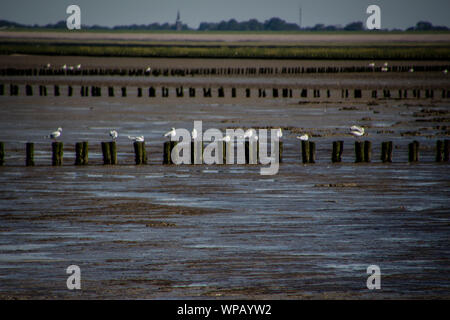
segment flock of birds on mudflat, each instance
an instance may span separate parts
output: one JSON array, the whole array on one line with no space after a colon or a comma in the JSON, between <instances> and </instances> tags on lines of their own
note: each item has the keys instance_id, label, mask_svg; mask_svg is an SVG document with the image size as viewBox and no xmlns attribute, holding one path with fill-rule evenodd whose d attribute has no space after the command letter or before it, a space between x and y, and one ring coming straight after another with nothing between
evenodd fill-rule
<instances>
[{"instance_id":1,"label":"flock of birds on mudflat","mask_svg":"<svg viewBox=\"0 0 450 320\"><path fill-rule=\"evenodd\" d=\"M255 129L248 129L245 133L237 138L249 139L249 141L258 141L258 136ZM358 138L364 135L365 131L363 127L355 125L350 127L349 134L350 134ZM47 138L52 139L55 141L61 136L62 132L62 128L60 126L57 130L44 137ZM172 126L171 130L164 134L163 136L171 139L176 136L176 129ZM128 139L135 142L145 142L144 136L127 136ZM109 135L114 142L120 136L116 130L110 130ZM306 133L300 136L296 136L296 138L302 141L308 141L310 136ZM278 128L276 134L279 140L283 137L282 128ZM196 129L194 128L191 133L192 139L197 139L198 133ZM218 140L219 141L230 142L232 138L228 135Z\"/></svg>"}]
</instances>

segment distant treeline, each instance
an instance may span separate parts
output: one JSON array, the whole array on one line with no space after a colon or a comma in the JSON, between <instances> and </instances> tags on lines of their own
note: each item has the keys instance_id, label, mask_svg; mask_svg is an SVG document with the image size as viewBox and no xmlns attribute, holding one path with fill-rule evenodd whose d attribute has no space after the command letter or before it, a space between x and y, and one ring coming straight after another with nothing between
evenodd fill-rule
<instances>
[{"instance_id":1,"label":"distant treeline","mask_svg":"<svg viewBox=\"0 0 450 320\"><path fill-rule=\"evenodd\" d=\"M305 27L301 28L298 24L288 22L276 17L274 17L261 23L255 19L239 22L234 19L223 21L217 23L213 22L202 22L197 29L190 28L185 24L180 25L182 30L203 31L365 31L364 23L360 21L350 23L344 26L317 24L312 27ZM89 26L83 24L82 29L91 30L177 30L176 24L164 23L152 23L147 25L143 24L122 25L111 27L95 25ZM4 20L0 20L0 29L24 29L33 28L56 29L63 29L67 28L66 21L63 20L53 24L41 25L29 25L21 24ZM446 31L450 30L447 26L433 26L431 22L420 21L414 26L406 29L406 31ZM384 29L384 31L404 31L399 29L390 30Z\"/></svg>"}]
</instances>

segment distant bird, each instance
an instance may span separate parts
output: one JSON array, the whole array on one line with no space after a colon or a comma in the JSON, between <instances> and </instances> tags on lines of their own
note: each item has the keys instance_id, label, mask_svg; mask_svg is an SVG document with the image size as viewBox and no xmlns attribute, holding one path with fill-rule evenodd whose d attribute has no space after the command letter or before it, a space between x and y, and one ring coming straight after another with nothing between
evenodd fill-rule
<instances>
[{"instance_id":1,"label":"distant bird","mask_svg":"<svg viewBox=\"0 0 450 320\"><path fill-rule=\"evenodd\" d=\"M49 138L55 140L59 137L60 137L62 130L62 129L60 126L57 130L46 136L44 137Z\"/></svg>"},{"instance_id":2,"label":"distant bird","mask_svg":"<svg viewBox=\"0 0 450 320\"><path fill-rule=\"evenodd\" d=\"M81 69L81 64L78 64L76 68L79 70Z\"/></svg>"},{"instance_id":3,"label":"distant bird","mask_svg":"<svg viewBox=\"0 0 450 320\"><path fill-rule=\"evenodd\" d=\"M243 138L246 139L244 138L249 138L249 142L252 138L254 140L258 140L258 137L256 133L256 130L252 129L248 129L250 130L247 130L244 134Z\"/></svg>"},{"instance_id":4,"label":"distant bird","mask_svg":"<svg viewBox=\"0 0 450 320\"><path fill-rule=\"evenodd\" d=\"M69 70L74 70L74 67L73 66L69 66Z\"/></svg>"},{"instance_id":5,"label":"distant bird","mask_svg":"<svg viewBox=\"0 0 450 320\"><path fill-rule=\"evenodd\" d=\"M231 141L231 137L228 135L226 135L226 136L219 140L220 141L230 142Z\"/></svg>"},{"instance_id":6,"label":"distant bird","mask_svg":"<svg viewBox=\"0 0 450 320\"><path fill-rule=\"evenodd\" d=\"M382 67L381 70L383 72L387 72L388 70L388 68L386 67Z\"/></svg>"},{"instance_id":7,"label":"distant bird","mask_svg":"<svg viewBox=\"0 0 450 320\"><path fill-rule=\"evenodd\" d=\"M169 136L171 138L176 136L176 132L175 128L172 128L170 131L164 134L164 137L168 137Z\"/></svg>"},{"instance_id":8,"label":"distant bird","mask_svg":"<svg viewBox=\"0 0 450 320\"><path fill-rule=\"evenodd\" d=\"M442 73L447 74L448 72L448 70L446 69L442 71L444 72Z\"/></svg>"},{"instance_id":9,"label":"distant bird","mask_svg":"<svg viewBox=\"0 0 450 320\"><path fill-rule=\"evenodd\" d=\"M384 65L384 67L387 67L388 66L388 62L385 62Z\"/></svg>"},{"instance_id":10,"label":"distant bird","mask_svg":"<svg viewBox=\"0 0 450 320\"><path fill-rule=\"evenodd\" d=\"M302 141L308 141L309 139L309 138L308 134L304 134L300 136L295 137L298 139Z\"/></svg>"},{"instance_id":11,"label":"distant bird","mask_svg":"<svg viewBox=\"0 0 450 320\"><path fill-rule=\"evenodd\" d=\"M62 67L63 70L66 70L67 69L67 65L65 63Z\"/></svg>"},{"instance_id":12,"label":"distant bird","mask_svg":"<svg viewBox=\"0 0 450 320\"><path fill-rule=\"evenodd\" d=\"M118 136L118 132L115 130L111 130L109 133L109 134L113 141L114 141L116 140Z\"/></svg>"},{"instance_id":13,"label":"distant bird","mask_svg":"<svg viewBox=\"0 0 450 320\"><path fill-rule=\"evenodd\" d=\"M128 136L128 139L136 142L144 142L144 136Z\"/></svg>"},{"instance_id":14,"label":"distant bird","mask_svg":"<svg viewBox=\"0 0 450 320\"><path fill-rule=\"evenodd\" d=\"M375 68L373 67L375 67L375 63L374 62L370 62L372 63L369 63L369 67Z\"/></svg>"},{"instance_id":15,"label":"distant bird","mask_svg":"<svg viewBox=\"0 0 450 320\"><path fill-rule=\"evenodd\" d=\"M356 137L360 137L364 135L365 133L365 131L363 127L357 126L355 125L350 127L350 134L351 134Z\"/></svg>"},{"instance_id":16,"label":"distant bird","mask_svg":"<svg viewBox=\"0 0 450 320\"><path fill-rule=\"evenodd\" d=\"M51 64L49 63L47 63L46 68L51 68Z\"/></svg>"},{"instance_id":17,"label":"distant bird","mask_svg":"<svg viewBox=\"0 0 450 320\"><path fill-rule=\"evenodd\" d=\"M197 131L194 127L191 134L193 140L194 139L195 140L198 136L198 135Z\"/></svg>"},{"instance_id":18,"label":"distant bird","mask_svg":"<svg viewBox=\"0 0 450 320\"><path fill-rule=\"evenodd\" d=\"M149 66L146 70L146 72L151 72L151 68Z\"/></svg>"},{"instance_id":19,"label":"distant bird","mask_svg":"<svg viewBox=\"0 0 450 320\"><path fill-rule=\"evenodd\" d=\"M414 71L413 67L412 69L411 67L408 72L413 73Z\"/></svg>"},{"instance_id":20,"label":"distant bird","mask_svg":"<svg viewBox=\"0 0 450 320\"><path fill-rule=\"evenodd\" d=\"M280 127L277 131L277 137L280 138L283 136L282 130Z\"/></svg>"}]
</instances>

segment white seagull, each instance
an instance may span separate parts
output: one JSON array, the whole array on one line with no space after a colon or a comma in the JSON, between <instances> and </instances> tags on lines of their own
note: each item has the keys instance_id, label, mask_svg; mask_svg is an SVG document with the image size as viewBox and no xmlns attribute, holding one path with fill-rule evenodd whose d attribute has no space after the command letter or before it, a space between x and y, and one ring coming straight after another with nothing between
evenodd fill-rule
<instances>
[{"instance_id":1,"label":"white seagull","mask_svg":"<svg viewBox=\"0 0 450 320\"><path fill-rule=\"evenodd\" d=\"M388 66L388 62L385 62L384 65L384 67L387 67Z\"/></svg>"},{"instance_id":2,"label":"white seagull","mask_svg":"<svg viewBox=\"0 0 450 320\"><path fill-rule=\"evenodd\" d=\"M109 134L111 137L114 142L116 140L118 136L118 132L115 130L111 130L109 133Z\"/></svg>"},{"instance_id":3,"label":"white seagull","mask_svg":"<svg viewBox=\"0 0 450 320\"><path fill-rule=\"evenodd\" d=\"M300 136L295 137L298 139L302 141L308 141L309 139L309 138L308 134L304 134Z\"/></svg>"},{"instance_id":4,"label":"white seagull","mask_svg":"<svg viewBox=\"0 0 450 320\"><path fill-rule=\"evenodd\" d=\"M277 137L280 138L283 136L282 130L280 127L277 131Z\"/></svg>"},{"instance_id":5,"label":"white seagull","mask_svg":"<svg viewBox=\"0 0 450 320\"><path fill-rule=\"evenodd\" d=\"M444 70L443 71L444 74L448 74L448 70L446 69Z\"/></svg>"},{"instance_id":6,"label":"white seagull","mask_svg":"<svg viewBox=\"0 0 450 320\"><path fill-rule=\"evenodd\" d=\"M193 140L194 139L195 140L198 136L198 135L197 131L194 127L191 134Z\"/></svg>"},{"instance_id":7,"label":"white seagull","mask_svg":"<svg viewBox=\"0 0 450 320\"><path fill-rule=\"evenodd\" d=\"M79 70L81 69L81 64L78 64L76 68Z\"/></svg>"},{"instance_id":8,"label":"white seagull","mask_svg":"<svg viewBox=\"0 0 450 320\"><path fill-rule=\"evenodd\" d=\"M414 73L414 69L412 68L410 68L408 72L412 73L413 71Z\"/></svg>"},{"instance_id":9,"label":"white seagull","mask_svg":"<svg viewBox=\"0 0 450 320\"><path fill-rule=\"evenodd\" d=\"M67 69L67 65L65 63L62 67L63 70L66 70Z\"/></svg>"},{"instance_id":10,"label":"white seagull","mask_svg":"<svg viewBox=\"0 0 450 320\"><path fill-rule=\"evenodd\" d=\"M164 134L164 137L168 137L169 136L171 138L176 136L176 132L175 128L171 127L173 128L168 132Z\"/></svg>"},{"instance_id":11,"label":"white seagull","mask_svg":"<svg viewBox=\"0 0 450 320\"><path fill-rule=\"evenodd\" d=\"M355 126L351 126L350 130L350 134L351 134L356 137L360 137L364 135L365 133L364 128L359 126L353 125Z\"/></svg>"},{"instance_id":12,"label":"white seagull","mask_svg":"<svg viewBox=\"0 0 450 320\"><path fill-rule=\"evenodd\" d=\"M144 136L128 136L128 140L129 139L136 142L144 142Z\"/></svg>"},{"instance_id":13,"label":"white seagull","mask_svg":"<svg viewBox=\"0 0 450 320\"><path fill-rule=\"evenodd\" d=\"M231 141L231 137L228 135L226 135L226 136L219 140L220 141L230 142Z\"/></svg>"},{"instance_id":14,"label":"white seagull","mask_svg":"<svg viewBox=\"0 0 450 320\"><path fill-rule=\"evenodd\" d=\"M151 70L151 68L149 66L146 70L146 72L150 72Z\"/></svg>"},{"instance_id":15,"label":"white seagull","mask_svg":"<svg viewBox=\"0 0 450 320\"><path fill-rule=\"evenodd\" d=\"M46 68L51 68L51 64L49 62L46 66Z\"/></svg>"},{"instance_id":16,"label":"white seagull","mask_svg":"<svg viewBox=\"0 0 450 320\"><path fill-rule=\"evenodd\" d=\"M372 63L369 63L369 67L375 68L373 67L375 67L375 63L374 62L370 62Z\"/></svg>"},{"instance_id":17,"label":"white seagull","mask_svg":"<svg viewBox=\"0 0 450 320\"><path fill-rule=\"evenodd\" d=\"M246 139L244 138L249 138L249 141L253 139L254 141L258 140L258 135L257 137L256 130L254 129L250 129L248 130L244 133L244 134L243 138Z\"/></svg>"},{"instance_id":18,"label":"white seagull","mask_svg":"<svg viewBox=\"0 0 450 320\"><path fill-rule=\"evenodd\" d=\"M56 138L57 138L61 135L62 129L60 126L57 130L46 136L44 137L56 140Z\"/></svg>"}]
</instances>

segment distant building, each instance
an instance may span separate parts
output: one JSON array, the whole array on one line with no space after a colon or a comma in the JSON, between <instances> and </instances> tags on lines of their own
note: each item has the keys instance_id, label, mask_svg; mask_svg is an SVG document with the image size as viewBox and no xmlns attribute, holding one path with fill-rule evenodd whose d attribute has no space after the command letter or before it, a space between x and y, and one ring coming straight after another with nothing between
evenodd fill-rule
<instances>
[{"instance_id":1,"label":"distant building","mask_svg":"<svg viewBox=\"0 0 450 320\"><path fill-rule=\"evenodd\" d=\"M177 18L175 24L177 32L178 31L182 30L182 23L180 17L180 13L178 9L177 14Z\"/></svg>"}]
</instances>

